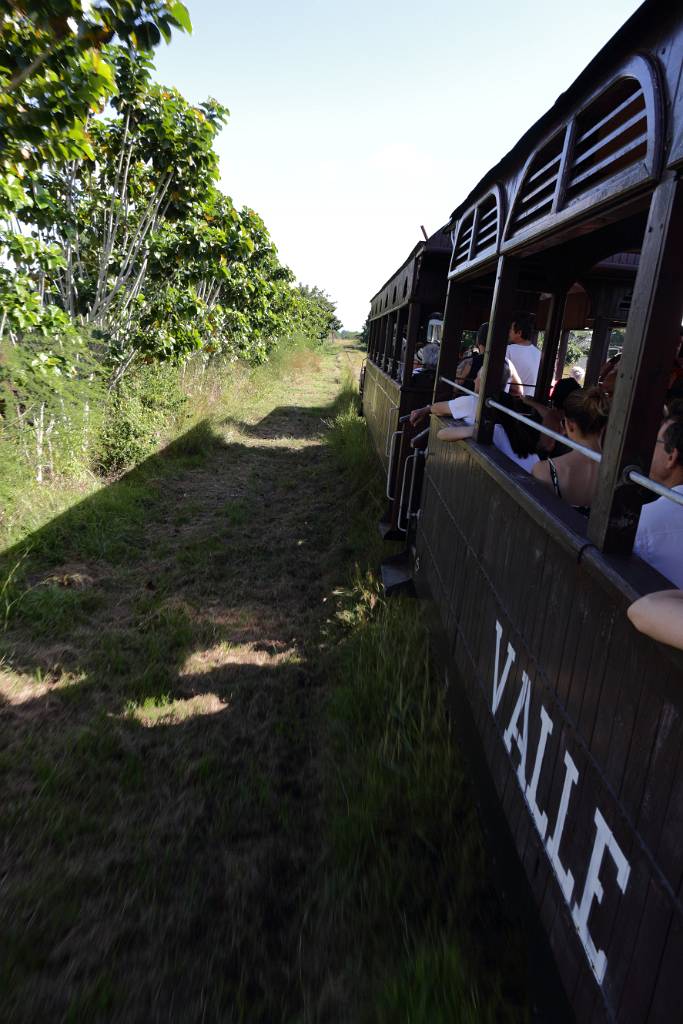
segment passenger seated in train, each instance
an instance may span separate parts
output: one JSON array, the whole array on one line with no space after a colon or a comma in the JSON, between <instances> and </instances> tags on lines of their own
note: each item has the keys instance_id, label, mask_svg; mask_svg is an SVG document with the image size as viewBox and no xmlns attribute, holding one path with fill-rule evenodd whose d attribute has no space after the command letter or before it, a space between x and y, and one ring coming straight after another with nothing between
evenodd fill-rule
<instances>
[{"instance_id":1,"label":"passenger seated in train","mask_svg":"<svg viewBox=\"0 0 683 1024\"><path fill-rule=\"evenodd\" d=\"M564 405L567 397L573 392L581 389L579 384L572 376L557 381L550 395L548 406L529 396L523 396L523 402L539 414L542 425L558 433L565 433L562 424L564 414ZM539 452L546 456L558 457L567 453L571 450L560 442L542 433L539 437Z\"/></svg>"},{"instance_id":2,"label":"passenger seated in train","mask_svg":"<svg viewBox=\"0 0 683 1024\"><path fill-rule=\"evenodd\" d=\"M489 324L485 322L478 329L475 344L473 350L470 355L459 364L456 373L456 381L474 392L474 387L477 376L483 364L487 340Z\"/></svg>"},{"instance_id":3,"label":"passenger seated in train","mask_svg":"<svg viewBox=\"0 0 683 1024\"><path fill-rule=\"evenodd\" d=\"M413 372L410 379L411 386L427 389L433 389L439 357L440 350L438 345L433 343L429 343L420 348L417 353L417 359L420 365Z\"/></svg>"},{"instance_id":4,"label":"passenger seated in train","mask_svg":"<svg viewBox=\"0 0 683 1024\"><path fill-rule=\"evenodd\" d=\"M411 415L411 424L415 425L431 411L438 416L450 416L459 422L454 426L440 428L436 437L446 441L467 439L473 435L481 377L481 369L475 381L475 394L465 395L416 410ZM538 443L538 431L534 430L532 423L528 426L501 414L494 427L493 444L513 461L530 473L538 458L535 451ZM499 400L516 411L523 411L517 407L517 401L503 391ZM512 369L507 359L504 366L503 389L507 385ZM530 417L537 415L531 412Z\"/></svg>"},{"instance_id":5,"label":"passenger seated in train","mask_svg":"<svg viewBox=\"0 0 683 1024\"><path fill-rule=\"evenodd\" d=\"M508 338L507 357L513 364L520 378L524 394L534 396L541 358L541 352L533 342L533 323L532 318L525 314L520 314L512 322L509 329Z\"/></svg>"},{"instance_id":6,"label":"passenger seated in train","mask_svg":"<svg viewBox=\"0 0 683 1024\"><path fill-rule=\"evenodd\" d=\"M594 498L598 480L599 464L575 449L557 458L549 458L533 466L532 475L544 484L558 496L586 515ZM563 426L568 438L597 452L601 451L603 433L607 423L609 408L609 399L599 387L574 390L564 400Z\"/></svg>"},{"instance_id":7,"label":"passenger seated in train","mask_svg":"<svg viewBox=\"0 0 683 1024\"><path fill-rule=\"evenodd\" d=\"M613 395L615 387L621 359L621 352L609 358L605 364L600 369L598 376L598 384L606 395L611 399Z\"/></svg>"},{"instance_id":8,"label":"passenger seated in train","mask_svg":"<svg viewBox=\"0 0 683 1024\"><path fill-rule=\"evenodd\" d=\"M642 507L633 552L654 567L678 587L683 587L683 508L667 498L662 496ZM683 415L675 415L664 420L659 431L652 458L649 475L651 479L683 495Z\"/></svg>"}]
</instances>

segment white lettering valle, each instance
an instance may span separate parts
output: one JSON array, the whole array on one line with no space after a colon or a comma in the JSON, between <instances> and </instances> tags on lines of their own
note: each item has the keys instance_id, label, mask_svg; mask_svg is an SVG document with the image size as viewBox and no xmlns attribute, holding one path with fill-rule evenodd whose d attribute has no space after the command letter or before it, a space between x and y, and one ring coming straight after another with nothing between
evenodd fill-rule
<instances>
[{"instance_id":1,"label":"white lettering valle","mask_svg":"<svg viewBox=\"0 0 683 1024\"><path fill-rule=\"evenodd\" d=\"M616 873L616 883L621 893L625 892L630 874L630 866L600 810L596 807L594 817L596 833L587 868L581 897L571 902L575 886L574 874L561 858L562 841L566 830L571 832L573 807L572 798L580 778L579 771L568 750L563 753L564 779L555 818L549 829L548 812L538 806L538 793L549 740L553 736L554 725L545 707L540 705L540 733L535 752L529 751L529 724L532 713L532 683L526 671L522 671L520 688L508 723L503 733L503 743L516 769L516 776L536 830L542 841L566 903L571 907L572 919L596 980L602 985L608 965L606 953L597 947L589 928L589 917L594 903L602 904L604 892L600 874L609 870L604 862L608 854ZM517 652L509 641L506 646L505 663L502 667L503 627L497 620L495 626L496 639L491 709L494 717L500 708ZM526 768L533 762L530 779Z\"/></svg>"}]
</instances>

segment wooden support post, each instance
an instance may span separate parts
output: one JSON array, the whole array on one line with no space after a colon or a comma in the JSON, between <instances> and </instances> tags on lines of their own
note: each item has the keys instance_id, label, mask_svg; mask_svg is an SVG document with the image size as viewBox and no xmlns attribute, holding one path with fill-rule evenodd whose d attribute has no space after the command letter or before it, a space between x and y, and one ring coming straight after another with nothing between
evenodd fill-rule
<instances>
[{"instance_id":1,"label":"wooden support post","mask_svg":"<svg viewBox=\"0 0 683 1024\"><path fill-rule=\"evenodd\" d=\"M375 362L377 327L377 321L374 320L370 323L368 339L368 356L369 360Z\"/></svg>"},{"instance_id":2,"label":"wooden support post","mask_svg":"<svg viewBox=\"0 0 683 1024\"><path fill-rule=\"evenodd\" d=\"M554 376L556 380L561 379L563 375L570 334L570 329L564 329L561 333L560 341L556 357L554 372Z\"/></svg>"},{"instance_id":3,"label":"wooden support post","mask_svg":"<svg viewBox=\"0 0 683 1024\"><path fill-rule=\"evenodd\" d=\"M389 314L385 314L382 321L382 327L380 345L378 356L378 365L381 369L385 369L386 356L386 352L388 344L388 337L390 317Z\"/></svg>"},{"instance_id":4,"label":"wooden support post","mask_svg":"<svg viewBox=\"0 0 683 1024\"><path fill-rule=\"evenodd\" d=\"M558 347L559 346L567 294L567 287L562 285L555 290L552 297L548 314L544 336L544 343L534 397L539 401L546 402L553 381Z\"/></svg>"},{"instance_id":5,"label":"wooden support post","mask_svg":"<svg viewBox=\"0 0 683 1024\"><path fill-rule=\"evenodd\" d=\"M420 317L420 306L418 302L414 301L410 301L408 308L407 333L407 343L402 370L403 375L402 380L404 385L408 385L411 379Z\"/></svg>"},{"instance_id":6,"label":"wooden support post","mask_svg":"<svg viewBox=\"0 0 683 1024\"><path fill-rule=\"evenodd\" d=\"M449 399L453 396L453 390L450 386L440 383L440 376L454 380L460 357L462 338L469 301L470 289L468 285L458 284L451 281L448 286L445 308L441 349L435 384L434 401L441 401Z\"/></svg>"},{"instance_id":7,"label":"wooden support post","mask_svg":"<svg viewBox=\"0 0 683 1024\"><path fill-rule=\"evenodd\" d=\"M612 323L609 318L602 316L595 316L591 340L591 345L587 362L584 386L589 387L597 383L600 369L606 361L612 327Z\"/></svg>"},{"instance_id":8,"label":"wooden support post","mask_svg":"<svg viewBox=\"0 0 683 1024\"><path fill-rule=\"evenodd\" d=\"M393 351L395 336L394 338L397 314L394 312L389 314L388 322L387 339L385 355L385 363L384 367L385 371L391 375L391 370L393 363Z\"/></svg>"},{"instance_id":9,"label":"wooden support post","mask_svg":"<svg viewBox=\"0 0 683 1024\"><path fill-rule=\"evenodd\" d=\"M392 378L395 376L396 356L396 349L398 342L398 334L399 332L401 311L400 309L395 312L390 341L389 352L389 356L387 364L387 371Z\"/></svg>"},{"instance_id":10,"label":"wooden support post","mask_svg":"<svg viewBox=\"0 0 683 1024\"><path fill-rule=\"evenodd\" d=\"M648 473L661 418L670 372L680 341L680 326L683 314L683 182L672 175L658 185L652 198L626 331L626 342L619 369L605 441L597 494L592 507L588 527L589 540L605 551L625 554L631 551L638 523L642 494L635 485L623 482L623 472L626 466L634 465L644 474Z\"/></svg>"},{"instance_id":11,"label":"wooden support post","mask_svg":"<svg viewBox=\"0 0 683 1024\"><path fill-rule=\"evenodd\" d=\"M481 375L480 393L475 431L476 440L484 444L491 444L494 424L489 410L485 406L486 399L497 397L501 390L503 371L508 342L509 330L516 308L516 293L519 270L519 260L513 257L499 256L485 355Z\"/></svg>"},{"instance_id":12,"label":"wooden support post","mask_svg":"<svg viewBox=\"0 0 683 1024\"><path fill-rule=\"evenodd\" d=\"M392 351L392 363L390 371L391 375L395 380L400 380L402 337L405 332L405 327L407 310L407 306L403 306L398 309L396 316L396 336Z\"/></svg>"}]
</instances>

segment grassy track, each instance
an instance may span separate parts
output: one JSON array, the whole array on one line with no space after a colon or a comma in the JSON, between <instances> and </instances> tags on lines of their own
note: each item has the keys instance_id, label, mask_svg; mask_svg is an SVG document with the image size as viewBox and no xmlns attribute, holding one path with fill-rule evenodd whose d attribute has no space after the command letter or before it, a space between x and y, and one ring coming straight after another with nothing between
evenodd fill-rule
<instances>
[{"instance_id":1,"label":"grassy track","mask_svg":"<svg viewBox=\"0 0 683 1024\"><path fill-rule=\"evenodd\" d=\"M478 836L439 702L430 695L424 633L414 606L383 610L373 581L361 568L352 584L349 569L375 559L376 491L362 424L351 415L342 384L359 353L340 347L288 355L266 386L234 394L219 416L199 425L124 479L85 498L5 553L0 616L5 622L0 669L0 1017L7 1021L111 1021L487 1020L504 1004L508 1019L523 1019L519 992L504 991L509 979L489 962L499 951L463 954L469 935L499 922L480 883L465 885L457 872L482 863ZM476 897L477 912L463 910Z\"/></svg>"}]
</instances>

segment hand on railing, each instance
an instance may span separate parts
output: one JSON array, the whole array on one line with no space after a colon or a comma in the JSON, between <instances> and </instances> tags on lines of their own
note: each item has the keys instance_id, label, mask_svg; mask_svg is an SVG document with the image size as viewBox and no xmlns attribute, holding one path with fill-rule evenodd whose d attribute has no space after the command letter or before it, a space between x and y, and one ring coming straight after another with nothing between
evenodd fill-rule
<instances>
[{"instance_id":1,"label":"hand on railing","mask_svg":"<svg viewBox=\"0 0 683 1024\"><path fill-rule=\"evenodd\" d=\"M427 406L413 410L409 417L411 426L415 426L418 424L428 416L430 412L430 407L428 404Z\"/></svg>"}]
</instances>

